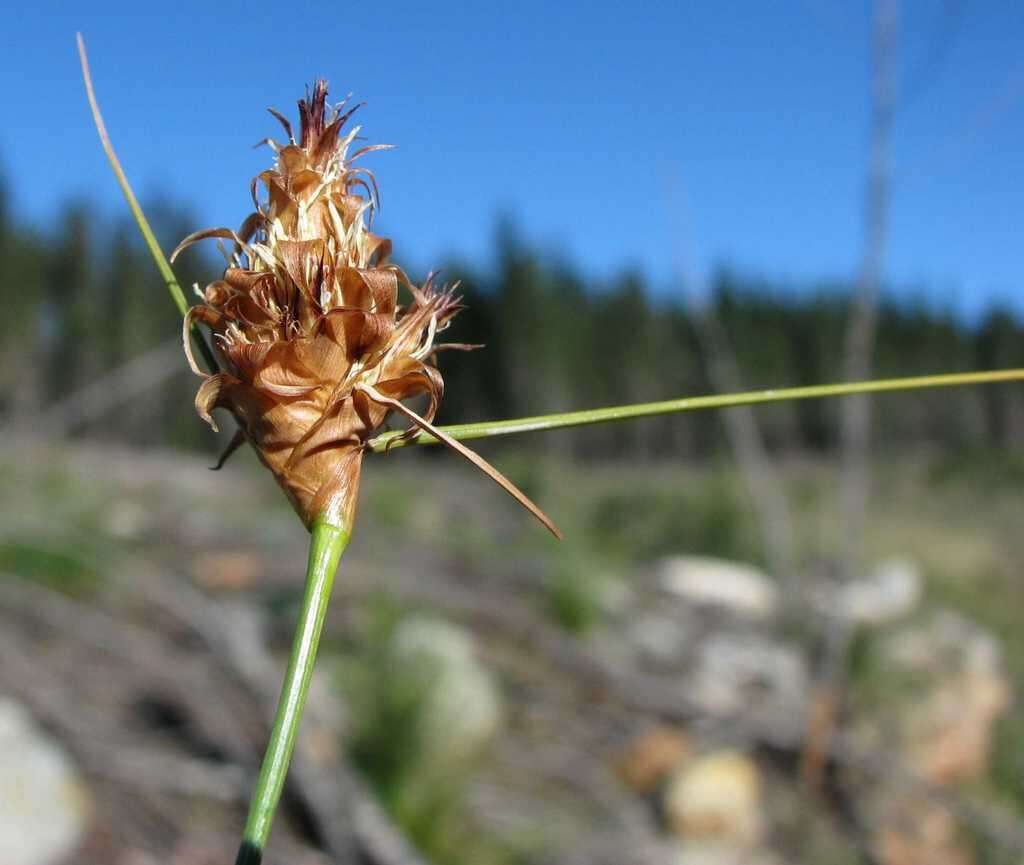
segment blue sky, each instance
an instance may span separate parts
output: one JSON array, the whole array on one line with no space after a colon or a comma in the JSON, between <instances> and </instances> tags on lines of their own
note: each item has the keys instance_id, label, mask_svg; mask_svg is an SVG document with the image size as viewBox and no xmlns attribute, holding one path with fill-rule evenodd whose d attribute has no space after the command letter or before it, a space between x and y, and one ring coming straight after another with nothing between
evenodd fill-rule
<instances>
[{"instance_id":1,"label":"blue sky","mask_svg":"<svg viewBox=\"0 0 1024 865\"><path fill-rule=\"evenodd\" d=\"M497 212L513 214L525 237L579 265L594 283L629 266L640 267L666 292L680 266L701 274L724 262L746 272L801 281L847 277L857 268L868 112L870 3L845 0L798 0L788 3L583 2L449 3L184 3L34 3L6 17L0 60L7 121L0 130L0 168L10 181L20 213L40 225L71 195L86 196L108 217L121 203L91 126L77 70L74 31L84 32L107 125L138 192L167 192L191 207L199 226L238 223L246 211L249 179L270 157L251 144L277 129L265 106L291 113L305 82L327 76L339 98L349 91L369 103L360 116L366 137L400 147L372 158L385 203L379 228L397 239L397 258L419 273L455 252L483 265L492 251ZM886 279L898 292L972 315L997 300L1024 310L1024 3L921 0L900 4L900 85L909 101L896 114L892 231Z\"/></svg>"}]
</instances>

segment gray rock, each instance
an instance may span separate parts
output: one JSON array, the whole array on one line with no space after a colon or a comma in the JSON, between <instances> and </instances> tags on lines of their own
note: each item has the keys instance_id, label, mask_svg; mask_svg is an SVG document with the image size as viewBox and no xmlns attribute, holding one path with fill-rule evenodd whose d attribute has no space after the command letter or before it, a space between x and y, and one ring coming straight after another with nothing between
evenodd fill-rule
<instances>
[{"instance_id":1,"label":"gray rock","mask_svg":"<svg viewBox=\"0 0 1024 865\"><path fill-rule=\"evenodd\" d=\"M906 617L917 609L922 595L922 579L919 569L910 561L903 559L891 559L881 563L870 576L845 584L823 599L827 611L853 623L871 626L877 626Z\"/></svg>"},{"instance_id":2,"label":"gray rock","mask_svg":"<svg viewBox=\"0 0 1024 865\"><path fill-rule=\"evenodd\" d=\"M626 637L631 646L636 650L642 660L663 664L680 662L690 641L687 623L677 618L652 613L639 615L626 625Z\"/></svg>"},{"instance_id":3,"label":"gray rock","mask_svg":"<svg viewBox=\"0 0 1024 865\"><path fill-rule=\"evenodd\" d=\"M804 660L796 650L762 635L732 632L715 632L700 643L696 662L686 678L686 687L691 696L711 712L731 715L755 706L790 707L803 705L808 691L808 674Z\"/></svg>"}]
</instances>

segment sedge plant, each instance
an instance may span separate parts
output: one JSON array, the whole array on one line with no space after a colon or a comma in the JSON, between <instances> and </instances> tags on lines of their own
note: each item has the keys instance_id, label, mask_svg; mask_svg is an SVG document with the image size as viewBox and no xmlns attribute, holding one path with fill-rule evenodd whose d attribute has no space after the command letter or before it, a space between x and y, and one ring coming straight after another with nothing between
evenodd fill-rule
<instances>
[{"instance_id":1,"label":"sedge plant","mask_svg":"<svg viewBox=\"0 0 1024 865\"><path fill-rule=\"evenodd\" d=\"M369 230L378 203L375 176L357 161L387 145L368 145L350 152L360 128L348 125L358 105L330 107L322 80L299 103L298 132L284 116L271 109L287 140L266 139L274 154L273 165L252 180L253 211L238 230L215 228L189 235L168 260L160 248L113 149L96 101L81 35L78 44L87 94L101 141L125 197L174 303L182 314L185 356L200 381L195 403L198 414L216 430L211 411L221 407L233 415L238 427L220 463L247 441L278 482L311 535L303 599L276 713L235 865L255 865L261 861L293 753L335 574L354 527L363 457L404 447L441 443L476 465L557 537L562 537L551 519L499 471L466 446L462 441L700 410L825 397L1024 380L1024 369L958 373L701 396L508 420L439 427L432 423L443 393L443 381L434 361L439 350L469 350L480 346L443 343L438 339L460 307L455 286L417 285L390 259L392 243ZM228 262L225 271L190 306L170 266L184 248L211 237L219 240ZM378 432L393 412L410 422L405 431ZM426 411L416 413L404 400L426 396ZM212 333L212 347L200 328Z\"/></svg>"}]
</instances>

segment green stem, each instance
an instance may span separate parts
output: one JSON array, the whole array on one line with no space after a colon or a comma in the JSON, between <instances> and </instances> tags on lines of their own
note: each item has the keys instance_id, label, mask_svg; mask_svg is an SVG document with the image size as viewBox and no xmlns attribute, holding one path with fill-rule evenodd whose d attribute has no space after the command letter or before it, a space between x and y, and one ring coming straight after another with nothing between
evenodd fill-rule
<instances>
[{"instance_id":1,"label":"green stem","mask_svg":"<svg viewBox=\"0 0 1024 865\"><path fill-rule=\"evenodd\" d=\"M439 428L456 440L467 440L588 425L705 409L715 409L796 400L907 390L983 384L1024 380L1024 368L992 371L948 374L756 391L734 394L722 394L683 398L658 402L621 406L499 421L446 426ZM396 440L400 432L389 432L370 440L370 448L375 452L416 444L436 444L438 439L422 432L410 440Z\"/></svg>"},{"instance_id":2,"label":"green stem","mask_svg":"<svg viewBox=\"0 0 1024 865\"><path fill-rule=\"evenodd\" d=\"M258 865L267 841L290 763L314 665L328 603L338 563L349 541L349 531L319 520L313 524L303 601L288 666L271 733L252 800L242 842L235 865Z\"/></svg>"},{"instance_id":3,"label":"green stem","mask_svg":"<svg viewBox=\"0 0 1024 865\"><path fill-rule=\"evenodd\" d=\"M147 219L133 192L132 188L116 154L106 129L96 98L92 82L83 38L79 32L76 37L87 95L101 143L125 198L152 257L174 302L182 316L186 315L189 305L168 261L164 255ZM208 343L197 326L193 325L191 329L192 337L211 373L218 371L219 365Z\"/></svg>"}]
</instances>

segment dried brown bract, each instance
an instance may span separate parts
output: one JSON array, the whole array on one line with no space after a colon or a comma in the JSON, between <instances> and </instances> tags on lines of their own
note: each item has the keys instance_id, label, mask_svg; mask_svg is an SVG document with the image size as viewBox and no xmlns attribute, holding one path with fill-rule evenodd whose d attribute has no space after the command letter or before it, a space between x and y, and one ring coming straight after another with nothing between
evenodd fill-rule
<instances>
[{"instance_id":1,"label":"dried brown bract","mask_svg":"<svg viewBox=\"0 0 1024 865\"><path fill-rule=\"evenodd\" d=\"M391 243L368 230L378 203L377 185L370 171L354 164L363 156L387 145L364 146L349 154L360 127L344 128L358 106L329 108L326 83L320 80L299 104L300 125L297 141L289 121L273 110L288 136L288 144L266 140L276 153L275 166L254 178L251 191L255 209L237 232L220 227L188 236L171 256L201 239L220 238L232 241L228 267L203 293L204 302L190 309L185 321L185 347L192 370L205 379L196 396L197 411L216 429L211 413L214 408L228 408L241 426L233 446L247 438L279 481L307 525L320 518L350 530L353 522L362 458L368 441L394 410L414 423L402 436L427 430L482 468L557 535L557 530L543 513L493 467L431 425L443 392L443 380L433 361L440 349L473 347L435 342L460 307L452 290L436 287L431 279L417 288L390 259ZM209 376L201 371L191 353L189 329L195 319L208 326L227 369ZM403 404L404 399L426 394L427 408L421 416ZM408 303L399 305L400 288L408 294Z\"/></svg>"}]
</instances>

